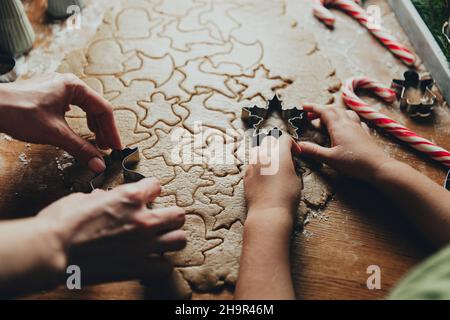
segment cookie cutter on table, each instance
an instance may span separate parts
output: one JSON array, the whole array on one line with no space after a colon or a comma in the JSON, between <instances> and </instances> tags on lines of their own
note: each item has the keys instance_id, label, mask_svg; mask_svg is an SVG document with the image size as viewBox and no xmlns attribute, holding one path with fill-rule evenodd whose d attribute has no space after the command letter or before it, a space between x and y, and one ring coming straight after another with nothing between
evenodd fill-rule
<instances>
[{"instance_id":1,"label":"cookie cutter on table","mask_svg":"<svg viewBox=\"0 0 450 320\"><path fill-rule=\"evenodd\" d=\"M307 113L303 110L297 108L285 109L283 107L283 103L276 93L273 98L267 102L267 108L261 108L257 106L249 107L243 107L242 110L241 117L251 128L255 129L258 134L259 130L259 127L265 119L267 119L272 112L278 111L280 114L282 119L287 122L289 134L295 139L299 139L303 128L307 121ZM279 131L276 127L275 129Z\"/></svg>"},{"instance_id":2,"label":"cookie cutter on table","mask_svg":"<svg viewBox=\"0 0 450 320\"><path fill-rule=\"evenodd\" d=\"M432 113L437 97L432 91L432 88L434 84L434 80L430 78L421 79L419 73L413 70L409 70L404 73L404 80L394 79L392 82L392 88L396 91L400 101L401 110L406 112L411 118L428 118ZM412 96L420 93L420 99L416 100L420 102L417 102L412 101Z\"/></svg>"},{"instance_id":3,"label":"cookie cutter on table","mask_svg":"<svg viewBox=\"0 0 450 320\"><path fill-rule=\"evenodd\" d=\"M137 164L140 160L140 155L139 150L136 146L136 148L128 148L121 150L113 150L110 155L104 156L106 167L105 171L97 175L90 181L90 185L93 190L100 188L104 183L110 169L114 162L120 162L121 168L124 178L126 182L135 182L145 178L145 176L133 170L132 167Z\"/></svg>"},{"instance_id":4,"label":"cookie cutter on table","mask_svg":"<svg viewBox=\"0 0 450 320\"><path fill-rule=\"evenodd\" d=\"M442 33L446 39L447 40L447 44L450 48L450 32L449 23L450 19L449 21L446 21L443 25L442 29Z\"/></svg>"}]
</instances>

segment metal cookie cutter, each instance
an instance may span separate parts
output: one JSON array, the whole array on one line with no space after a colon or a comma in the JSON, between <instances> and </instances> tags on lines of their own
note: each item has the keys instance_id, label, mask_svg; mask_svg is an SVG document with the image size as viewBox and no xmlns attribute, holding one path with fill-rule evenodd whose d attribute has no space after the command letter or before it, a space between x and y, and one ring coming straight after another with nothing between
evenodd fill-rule
<instances>
[{"instance_id":1,"label":"metal cookie cutter","mask_svg":"<svg viewBox=\"0 0 450 320\"><path fill-rule=\"evenodd\" d=\"M252 139L252 147L259 146L263 140L264 139L269 136L273 137L277 139L282 135L282 131L276 127L271 129L266 132L260 132L253 136Z\"/></svg>"},{"instance_id":2,"label":"metal cookie cutter","mask_svg":"<svg viewBox=\"0 0 450 320\"><path fill-rule=\"evenodd\" d=\"M401 110L406 112L412 118L425 118L431 115L436 101L436 97L431 90L434 84L434 80L431 78L421 79L419 74L413 70L409 70L404 73L405 80L394 79L392 83L392 87L397 93L399 97Z\"/></svg>"},{"instance_id":3,"label":"metal cookie cutter","mask_svg":"<svg viewBox=\"0 0 450 320\"><path fill-rule=\"evenodd\" d=\"M450 20L446 22L445 22L442 28L442 32L445 37L447 39L447 43L449 47L450 45L450 30L449 26Z\"/></svg>"},{"instance_id":4,"label":"metal cookie cutter","mask_svg":"<svg viewBox=\"0 0 450 320\"><path fill-rule=\"evenodd\" d=\"M261 108L257 106L250 107L246 107L242 108L241 118L247 122L248 126L254 129L258 132L259 127L263 121L269 117L271 113L276 111L279 112L283 120L287 121L289 134L291 134L294 139L298 139L302 132L302 130L307 121L306 111L296 108L287 109L283 108L283 104L276 93L273 98L269 100L266 108ZM276 128L280 133L281 131Z\"/></svg>"},{"instance_id":5,"label":"metal cookie cutter","mask_svg":"<svg viewBox=\"0 0 450 320\"><path fill-rule=\"evenodd\" d=\"M106 166L106 170L103 172L97 175L90 181L90 185L93 190L100 188L103 184L111 168L115 162L120 162L121 168L124 178L126 182L135 182L145 178L145 176L132 170L132 167L139 162L140 158L139 150L136 146L136 148L128 148L121 150L113 150L110 155L105 156L104 158Z\"/></svg>"}]
</instances>

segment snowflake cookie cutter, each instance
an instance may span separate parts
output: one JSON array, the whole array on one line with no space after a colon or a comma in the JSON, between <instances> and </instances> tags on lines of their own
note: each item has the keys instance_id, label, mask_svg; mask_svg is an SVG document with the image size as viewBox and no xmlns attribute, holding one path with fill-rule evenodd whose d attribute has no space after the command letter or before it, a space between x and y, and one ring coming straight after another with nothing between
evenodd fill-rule
<instances>
[{"instance_id":1,"label":"snowflake cookie cutter","mask_svg":"<svg viewBox=\"0 0 450 320\"><path fill-rule=\"evenodd\" d=\"M261 142L267 137L273 137L276 139L277 139L283 134L281 130L275 127L265 132L259 132L251 137L252 139L252 147L260 146Z\"/></svg>"},{"instance_id":2,"label":"snowflake cookie cutter","mask_svg":"<svg viewBox=\"0 0 450 320\"><path fill-rule=\"evenodd\" d=\"M434 85L434 81L431 77L421 79L419 73L413 70L409 70L404 73L404 80L394 79L392 82L392 88L396 91L400 101L401 110L406 112L411 118L426 118L431 116L437 97L432 91Z\"/></svg>"},{"instance_id":3,"label":"snowflake cookie cutter","mask_svg":"<svg viewBox=\"0 0 450 320\"><path fill-rule=\"evenodd\" d=\"M92 190L98 189L103 185L110 170L114 163L119 162L120 164L123 175L126 182L135 182L145 178L145 176L137 172L132 169L140 160L140 155L139 150L136 146L136 148L126 148L122 150L113 150L110 155L104 156L104 160L106 165L105 171L95 176L90 182L90 186Z\"/></svg>"},{"instance_id":4,"label":"snowflake cookie cutter","mask_svg":"<svg viewBox=\"0 0 450 320\"><path fill-rule=\"evenodd\" d=\"M283 108L283 103L276 93L273 98L267 102L267 108L261 108L257 106L249 107L243 107L242 109L241 118L246 122L248 126L254 129L258 135L259 128L263 121L269 117L271 113L276 111L280 113L282 119L288 123L288 132L294 139L298 140L302 132L303 127L305 126L308 120L307 117L307 113L303 110L296 107L288 109ZM278 128L274 128L277 132L282 133Z\"/></svg>"}]
</instances>

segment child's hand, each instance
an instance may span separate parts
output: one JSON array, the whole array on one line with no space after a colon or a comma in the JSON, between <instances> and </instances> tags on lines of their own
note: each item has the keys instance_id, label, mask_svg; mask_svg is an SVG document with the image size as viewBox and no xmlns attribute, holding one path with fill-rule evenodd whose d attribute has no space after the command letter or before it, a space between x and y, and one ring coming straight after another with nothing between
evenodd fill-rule
<instances>
[{"instance_id":1,"label":"child's hand","mask_svg":"<svg viewBox=\"0 0 450 320\"><path fill-rule=\"evenodd\" d=\"M332 147L327 148L308 142L300 142L301 153L315 159L323 162L349 177L365 180L370 180L374 173L385 163L395 161L383 152L383 151L374 141L371 137L369 129L366 124L361 122L359 117L354 111L346 110L332 106L325 106L305 105L303 109L319 116L322 125L326 126L331 139Z\"/></svg>"},{"instance_id":2,"label":"child's hand","mask_svg":"<svg viewBox=\"0 0 450 320\"><path fill-rule=\"evenodd\" d=\"M248 215L245 223L242 252L240 263L239 277L235 293L235 299L294 299L295 295L291 277L290 266L289 246L294 222L294 213L298 206L301 189L301 181L296 174L291 152L298 154L300 150L297 145L290 136L286 134L277 139L273 137L267 137L262 141L261 146L250 150L250 162L244 178L245 195L248 208Z\"/></svg>"},{"instance_id":3,"label":"child's hand","mask_svg":"<svg viewBox=\"0 0 450 320\"><path fill-rule=\"evenodd\" d=\"M298 155L300 150L291 137L285 134L278 139L272 137L268 137L263 140L260 147L250 149L250 163L248 167L244 178L245 194L248 210L249 219L253 219L253 215L256 215L258 220L267 217L273 217L275 221L286 221L291 224L294 216L293 213L297 209L299 201L301 189L301 181L296 174L291 151Z\"/></svg>"}]
</instances>

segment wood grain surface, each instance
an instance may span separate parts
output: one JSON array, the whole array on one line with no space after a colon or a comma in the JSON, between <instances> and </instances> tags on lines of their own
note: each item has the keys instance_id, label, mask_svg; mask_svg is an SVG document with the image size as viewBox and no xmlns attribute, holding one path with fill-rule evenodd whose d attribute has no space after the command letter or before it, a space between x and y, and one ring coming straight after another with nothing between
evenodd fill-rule
<instances>
[{"instance_id":1,"label":"wood grain surface","mask_svg":"<svg viewBox=\"0 0 450 320\"><path fill-rule=\"evenodd\" d=\"M292 266L298 299L382 299L406 272L434 250L392 203L371 187L348 179L339 178L333 181L336 193L333 199L319 217L310 221L303 232L295 234L292 243ZM0 139L0 218L5 219L35 215L43 207L67 193L54 160L59 151L53 147L30 145L20 142ZM69 291L64 287L23 297L29 299L136 299L155 298L137 280L85 287L80 291ZM445 176L444 168L378 132L376 139L395 158L409 163L441 185ZM52 33L44 26L46 21L44 17L45 1L28 1L24 2L39 38L38 46L48 47L52 42ZM408 126L445 147L450 148L449 130L437 130L433 123L418 123L402 118ZM387 81L391 75L381 73L376 63L385 53L383 49L355 48L352 53L367 61L363 68L376 75L382 80ZM336 47L353 37L354 22L343 14L337 12L338 26L333 37L337 37ZM367 275L366 270L369 265L379 265L382 273L382 290L368 290L366 286ZM296 19L307 19L307 25L317 31L318 42L322 46L329 42L329 32L312 18L307 18L311 13L305 9ZM450 118L447 104L440 98L438 110L439 128L449 128ZM193 299L220 299L232 297L232 290L226 289L220 292L207 294L194 293ZM391 26L402 32L384 1L367 1L382 6L384 16ZM337 70L344 79L351 72L336 60ZM26 166L17 159L24 152L31 161ZM371 54L380 55L374 59L365 59ZM375 46L376 42L367 35L370 44ZM401 76L400 67L396 67L397 74Z\"/></svg>"}]
</instances>

